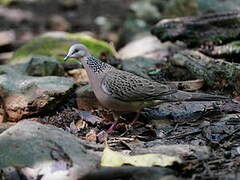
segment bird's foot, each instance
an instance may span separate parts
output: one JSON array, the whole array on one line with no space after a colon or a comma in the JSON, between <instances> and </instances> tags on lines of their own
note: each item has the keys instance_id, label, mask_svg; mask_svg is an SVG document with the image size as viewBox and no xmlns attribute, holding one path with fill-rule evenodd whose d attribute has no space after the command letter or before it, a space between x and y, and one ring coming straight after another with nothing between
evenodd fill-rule
<instances>
[{"instance_id":1,"label":"bird's foot","mask_svg":"<svg viewBox=\"0 0 240 180\"><path fill-rule=\"evenodd\" d=\"M108 130L106 131L108 134L112 134L115 128L118 123L118 120L115 120Z\"/></svg>"},{"instance_id":2,"label":"bird's foot","mask_svg":"<svg viewBox=\"0 0 240 180\"><path fill-rule=\"evenodd\" d=\"M130 124L131 126L134 125L138 124L142 125L145 123L143 123L139 121L138 121L140 114L140 112L137 112L137 113L133 120Z\"/></svg>"}]
</instances>

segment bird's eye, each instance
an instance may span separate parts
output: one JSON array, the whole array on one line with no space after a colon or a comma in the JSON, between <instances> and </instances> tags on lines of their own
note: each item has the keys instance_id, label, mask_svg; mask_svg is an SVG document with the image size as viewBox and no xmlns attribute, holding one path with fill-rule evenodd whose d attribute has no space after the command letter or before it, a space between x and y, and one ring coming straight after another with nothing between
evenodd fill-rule
<instances>
[{"instance_id":1,"label":"bird's eye","mask_svg":"<svg viewBox=\"0 0 240 180\"><path fill-rule=\"evenodd\" d=\"M76 48L73 52L74 55L76 53L80 50L77 49Z\"/></svg>"}]
</instances>

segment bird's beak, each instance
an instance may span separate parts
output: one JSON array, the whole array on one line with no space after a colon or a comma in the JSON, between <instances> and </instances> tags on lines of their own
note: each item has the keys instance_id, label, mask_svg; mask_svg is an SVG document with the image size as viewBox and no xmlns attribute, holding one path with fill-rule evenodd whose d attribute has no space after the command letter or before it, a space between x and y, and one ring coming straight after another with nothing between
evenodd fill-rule
<instances>
[{"instance_id":1,"label":"bird's beak","mask_svg":"<svg viewBox=\"0 0 240 180\"><path fill-rule=\"evenodd\" d=\"M70 57L68 54L64 59L64 61L68 61L66 60L70 58Z\"/></svg>"}]
</instances>

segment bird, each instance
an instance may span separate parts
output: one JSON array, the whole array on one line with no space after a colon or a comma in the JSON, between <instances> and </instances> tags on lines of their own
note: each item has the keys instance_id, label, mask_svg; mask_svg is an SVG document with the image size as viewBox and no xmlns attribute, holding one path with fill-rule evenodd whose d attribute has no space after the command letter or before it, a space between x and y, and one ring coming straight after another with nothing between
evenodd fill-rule
<instances>
[{"instance_id":1,"label":"bird","mask_svg":"<svg viewBox=\"0 0 240 180\"><path fill-rule=\"evenodd\" d=\"M214 95L202 93L185 92L164 84L162 84L153 80L147 79L129 72L118 69L114 67L109 64L102 61L97 58L90 53L87 47L82 44L75 44L70 47L68 52L64 59L65 61L70 58L74 58L81 62L87 73L89 80L91 86L97 99L104 107L109 109L113 111L114 122L111 127L106 131L111 134L118 121L121 112L136 112L137 114L134 121L137 119L142 109L148 107L156 105L167 102L190 101L215 101L227 99L227 97L219 95Z\"/></svg>"}]
</instances>

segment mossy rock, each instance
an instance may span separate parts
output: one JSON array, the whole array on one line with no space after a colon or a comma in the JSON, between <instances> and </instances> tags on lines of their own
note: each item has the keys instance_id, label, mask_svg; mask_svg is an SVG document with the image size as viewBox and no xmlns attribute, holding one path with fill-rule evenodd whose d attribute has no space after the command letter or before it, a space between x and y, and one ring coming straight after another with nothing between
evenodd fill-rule
<instances>
[{"instance_id":1,"label":"mossy rock","mask_svg":"<svg viewBox=\"0 0 240 180\"><path fill-rule=\"evenodd\" d=\"M10 4L12 1L13 0L0 0L0 5L6 6Z\"/></svg>"},{"instance_id":2,"label":"mossy rock","mask_svg":"<svg viewBox=\"0 0 240 180\"><path fill-rule=\"evenodd\" d=\"M170 0L167 4L164 11L163 15L166 17L171 18L175 17L192 16L197 15L198 5L196 0Z\"/></svg>"},{"instance_id":3,"label":"mossy rock","mask_svg":"<svg viewBox=\"0 0 240 180\"><path fill-rule=\"evenodd\" d=\"M30 41L18 49L15 53L13 57L13 62L19 61L28 60L33 56L47 56L56 58L58 60L63 61L64 56L67 54L69 47L73 44L77 43L81 43L88 47L91 53L95 56L99 57L102 52L111 53L112 53L110 46L107 42L95 39L93 37L83 34L78 33L74 34L68 33L47 33L43 35L31 41Z\"/></svg>"}]
</instances>

